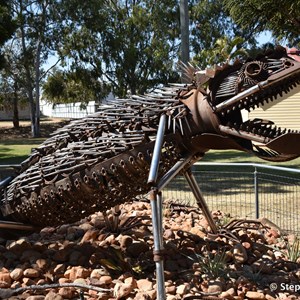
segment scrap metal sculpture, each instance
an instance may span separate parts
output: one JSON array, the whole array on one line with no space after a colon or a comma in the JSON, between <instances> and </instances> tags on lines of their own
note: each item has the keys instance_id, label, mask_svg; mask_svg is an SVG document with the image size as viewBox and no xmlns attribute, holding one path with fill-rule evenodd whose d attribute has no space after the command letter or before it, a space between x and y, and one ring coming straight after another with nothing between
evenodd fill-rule
<instances>
[{"instance_id":1,"label":"scrap metal sculpture","mask_svg":"<svg viewBox=\"0 0 300 300\"><path fill-rule=\"evenodd\" d=\"M39 226L54 225L75 221L95 211L103 211L117 204L123 203L149 191L149 185L155 184L158 178L173 177L182 169L187 170L190 165L197 161L210 149L234 149L249 152L263 159L274 161L286 161L300 156L299 132L278 128L272 121L257 119L242 122L241 109L249 110L274 100L284 92L287 93L300 82L300 64L295 55L288 56L284 48L279 48L255 59L244 62L237 61L233 64L201 71L191 66L184 66L185 75L189 77L191 83L186 85L178 84L171 85L141 96L134 96L130 99L113 99L106 105L102 105L97 113L73 122L59 130L39 147L35 149L28 159L24 161L18 175L11 181L6 179L1 183L2 195L0 205L2 215L9 219ZM186 175L191 186L194 186L189 171ZM169 172L172 167L175 171ZM150 171L151 161L153 165Z\"/></svg>"},{"instance_id":2,"label":"scrap metal sculpture","mask_svg":"<svg viewBox=\"0 0 300 300\"><path fill-rule=\"evenodd\" d=\"M56 225L76 221L96 211L104 211L115 205L131 200L136 196L150 192L153 218L155 245L159 290L163 294L163 278L161 250L161 189L179 173L184 174L213 232L218 230L202 197L198 186L190 170L190 166L201 158L210 149L234 149L248 152L268 161L286 161L300 156L300 132L277 127L272 121L259 119L243 121L241 111L253 109L275 99L300 84L300 62L298 55L290 56L284 48L279 48L254 59L243 62L239 61L203 71L189 65L183 67L185 74L190 80L189 84L175 84L152 91L141 96L133 96L129 99L115 99L100 107L98 112L85 118L72 122L58 131L35 150L23 164L17 176L11 180L5 180L1 183L2 191L0 206L3 218L37 226Z\"/></svg>"}]
</instances>

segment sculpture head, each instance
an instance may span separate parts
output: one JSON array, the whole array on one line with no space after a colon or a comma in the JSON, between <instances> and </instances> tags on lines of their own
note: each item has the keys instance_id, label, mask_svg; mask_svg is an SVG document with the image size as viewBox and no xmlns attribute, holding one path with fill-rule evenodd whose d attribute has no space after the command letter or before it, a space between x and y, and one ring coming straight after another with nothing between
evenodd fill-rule
<instances>
[{"instance_id":1,"label":"sculpture head","mask_svg":"<svg viewBox=\"0 0 300 300\"><path fill-rule=\"evenodd\" d=\"M194 139L194 145L207 145L211 149L236 149L250 152L263 159L274 161L286 161L300 156L300 131L279 127L270 119L245 119L245 112L262 107L270 102L275 105L278 100L284 101L292 92L293 88L300 84L300 59L299 52L295 51L288 53L284 47L278 48L254 59L249 59L245 62L237 61L232 65L227 64L222 67L218 67L213 70L198 71L194 73L195 82L207 83L206 89L198 85L199 92L195 100L190 99L186 101L193 115L194 127L198 127L198 135Z\"/></svg>"}]
</instances>

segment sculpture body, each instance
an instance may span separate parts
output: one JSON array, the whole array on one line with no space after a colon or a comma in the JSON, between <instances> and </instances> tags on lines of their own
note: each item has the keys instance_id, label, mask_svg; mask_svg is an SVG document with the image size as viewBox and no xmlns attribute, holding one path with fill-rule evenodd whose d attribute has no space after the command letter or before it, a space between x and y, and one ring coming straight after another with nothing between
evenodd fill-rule
<instances>
[{"instance_id":1,"label":"sculpture body","mask_svg":"<svg viewBox=\"0 0 300 300\"><path fill-rule=\"evenodd\" d=\"M176 84L156 90L142 96L133 96L129 99L116 99L100 107L99 112L85 118L73 121L58 131L35 150L23 164L19 174L8 184L3 185L0 206L3 218L39 226L54 225L76 221L96 211L103 211L117 204L123 203L148 192L150 187L147 183L160 117L166 114L166 121L158 174L159 179L177 162L184 157L190 156L190 165L200 158L210 149L234 149L249 152L263 159L274 161L283 161L293 159L300 155L300 132L279 128L269 120L242 120L241 110L253 108L275 99L279 94L287 93L300 83L300 63L297 57L289 57L283 47L256 59L201 71L189 66L185 66L185 71L190 80L190 84Z\"/></svg>"}]
</instances>

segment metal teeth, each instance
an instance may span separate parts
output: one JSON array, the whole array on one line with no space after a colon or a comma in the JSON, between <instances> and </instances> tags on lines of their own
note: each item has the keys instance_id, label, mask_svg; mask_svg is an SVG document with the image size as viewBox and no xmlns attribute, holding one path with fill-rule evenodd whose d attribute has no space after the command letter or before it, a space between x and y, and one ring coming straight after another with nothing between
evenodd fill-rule
<instances>
[{"instance_id":1,"label":"metal teeth","mask_svg":"<svg viewBox=\"0 0 300 300\"><path fill-rule=\"evenodd\" d=\"M226 125L231 128L232 128L238 131L243 131L264 137L273 138L277 137L287 132L287 129L278 127L272 122L267 120L255 119L253 120L249 120L241 124L228 122ZM288 132L298 132L293 130L292 130L288 130Z\"/></svg>"}]
</instances>

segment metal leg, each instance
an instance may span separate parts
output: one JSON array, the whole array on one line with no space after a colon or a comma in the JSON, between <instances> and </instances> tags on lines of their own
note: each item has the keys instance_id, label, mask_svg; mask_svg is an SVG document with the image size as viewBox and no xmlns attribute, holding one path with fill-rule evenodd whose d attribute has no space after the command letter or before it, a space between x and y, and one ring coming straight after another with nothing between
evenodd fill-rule
<instances>
[{"instance_id":1,"label":"metal leg","mask_svg":"<svg viewBox=\"0 0 300 300\"><path fill-rule=\"evenodd\" d=\"M156 266L156 273L157 295L157 300L166 300L166 295L164 283L164 273L163 250L162 225L162 201L161 192L158 196L158 191L156 187L160 157L164 138L164 134L166 125L166 115L161 115L155 144L148 178L148 184L152 186L152 188L149 197L151 205L152 217L153 232L154 244L154 259Z\"/></svg>"},{"instance_id":2,"label":"metal leg","mask_svg":"<svg viewBox=\"0 0 300 300\"><path fill-rule=\"evenodd\" d=\"M201 209L204 215L207 220L210 227L213 233L217 233L218 229L214 221L207 205L204 199L200 189L193 174L192 174L191 170L189 170L183 173L196 199L196 201L198 205Z\"/></svg>"},{"instance_id":3,"label":"metal leg","mask_svg":"<svg viewBox=\"0 0 300 300\"><path fill-rule=\"evenodd\" d=\"M162 223L161 198L161 194L159 197L157 189L153 188L150 193L150 199L152 214L153 231L154 243L154 260L156 267L156 273L157 295L157 300L166 300L166 293L164 283L165 282L164 277L164 262L163 253L164 247L163 249L162 230Z\"/></svg>"},{"instance_id":4,"label":"metal leg","mask_svg":"<svg viewBox=\"0 0 300 300\"><path fill-rule=\"evenodd\" d=\"M166 121L166 115L161 115L158 130L156 139L152 158L148 179L148 184L156 185L156 179L157 181L159 163L160 159L161 152L164 136Z\"/></svg>"}]
</instances>

